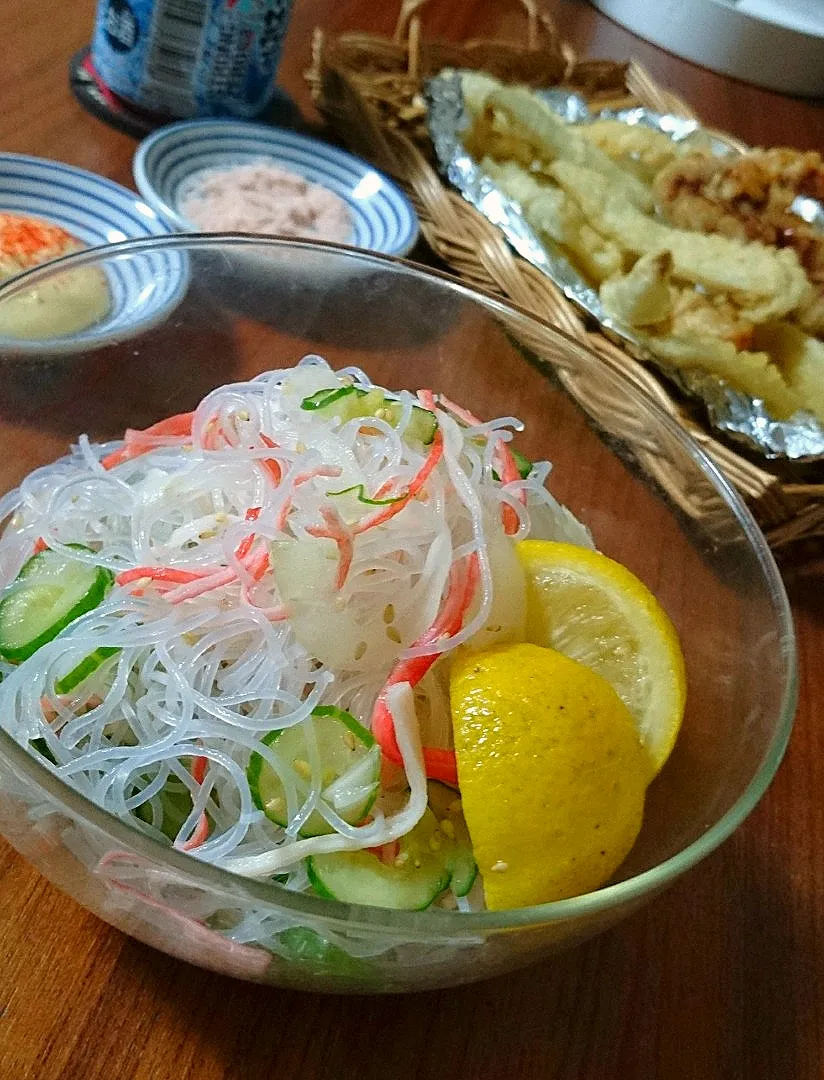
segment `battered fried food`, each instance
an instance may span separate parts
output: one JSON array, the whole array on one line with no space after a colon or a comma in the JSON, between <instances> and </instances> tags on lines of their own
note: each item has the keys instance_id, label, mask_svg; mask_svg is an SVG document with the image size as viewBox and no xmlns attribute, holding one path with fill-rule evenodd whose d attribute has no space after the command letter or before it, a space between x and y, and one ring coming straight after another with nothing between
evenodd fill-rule
<instances>
[{"instance_id":1,"label":"battered fried food","mask_svg":"<svg viewBox=\"0 0 824 1080\"><path fill-rule=\"evenodd\" d=\"M661 131L641 124L628 124L618 120L598 120L580 127L581 135L596 146L623 168L631 172L647 184L651 184L659 171L679 156L680 150L678 144Z\"/></svg>"},{"instance_id":2,"label":"battered fried food","mask_svg":"<svg viewBox=\"0 0 824 1080\"><path fill-rule=\"evenodd\" d=\"M467 149L479 160L486 154L498 160L513 160L530 172L546 175L553 161L566 161L592 170L607 179L628 201L642 209L652 209L653 202L650 188L618 166L593 143L586 139L577 128L567 124L528 89L515 87L502 87L488 95L464 139Z\"/></svg>"},{"instance_id":3,"label":"battered fried food","mask_svg":"<svg viewBox=\"0 0 824 1080\"><path fill-rule=\"evenodd\" d=\"M730 385L755 398L763 401L772 415L779 419L786 419L802 408L810 407L797 389L788 383L778 366L772 362L771 355L765 351L755 352L738 350L732 342L706 337L678 337L650 334L644 338L646 344L656 355L680 368L695 369L711 373Z\"/></svg>"},{"instance_id":4,"label":"battered fried food","mask_svg":"<svg viewBox=\"0 0 824 1080\"><path fill-rule=\"evenodd\" d=\"M654 220L624 199L600 173L567 161L556 161L550 168L551 174L565 191L576 199L587 219L626 251L638 255L670 251L673 261L673 276L711 291L733 294L740 305L743 317L758 322L781 316L795 309L809 293L810 285L793 251L778 251L761 244L743 242L720 236L708 236L679 229Z\"/></svg>"},{"instance_id":5,"label":"battered fried food","mask_svg":"<svg viewBox=\"0 0 824 1080\"><path fill-rule=\"evenodd\" d=\"M498 162L486 156L481 163L484 170L502 191L520 204L525 219L543 239L561 247L587 280L597 284L622 271L623 258L621 249L589 225L575 202L559 188L543 183L514 161Z\"/></svg>"},{"instance_id":6,"label":"battered fried food","mask_svg":"<svg viewBox=\"0 0 824 1080\"><path fill-rule=\"evenodd\" d=\"M699 152L684 153L663 132L610 120L580 126L568 125L528 89L506 87L477 73L464 79L465 103L471 122L463 142L498 188L520 204L525 219L545 243L563 251L589 285L598 288L603 309L665 363L682 369L705 371L764 403L772 416L783 420L806 407L824 423L824 343L810 335L824 330L824 238L789 209L797 195L824 199L824 166L819 155L782 151L754 151L739 158L718 159Z\"/></svg>"},{"instance_id":7,"label":"battered fried food","mask_svg":"<svg viewBox=\"0 0 824 1080\"><path fill-rule=\"evenodd\" d=\"M628 274L614 277L603 284L600 290L601 301L606 311L620 321L631 327L653 326L667 322L673 314L673 290L669 282L672 265L672 257L669 251L655 254L642 256Z\"/></svg>"},{"instance_id":8,"label":"battered fried food","mask_svg":"<svg viewBox=\"0 0 824 1080\"><path fill-rule=\"evenodd\" d=\"M804 305L798 321L812 333L824 333L824 234L789 208L798 196L824 202L824 161L819 153L777 148L766 150L755 149L731 158L718 158L698 153L685 155L664 168L654 181L654 190L662 212L670 223L692 231L719 234L744 240L754 240L780 248L793 248L814 289L814 294Z\"/></svg>"}]
</instances>

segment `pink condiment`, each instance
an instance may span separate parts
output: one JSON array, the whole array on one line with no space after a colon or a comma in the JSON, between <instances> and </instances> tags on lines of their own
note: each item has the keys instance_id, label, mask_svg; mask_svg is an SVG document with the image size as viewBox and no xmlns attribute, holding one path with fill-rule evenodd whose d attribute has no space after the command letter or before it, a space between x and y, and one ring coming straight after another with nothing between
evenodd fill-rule
<instances>
[{"instance_id":1,"label":"pink condiment","mask_svg":"<svg viewBox=\"0 0 824 1080\"><path fill-rule=\"evenodd\" d=\"M277 166L263 162L205 171L193 178L193 186L181 202L180 212L202 231L232 231L271 234L345 242L351 238L352 220L346 203L331 191Z\"/></svg>"}]
</instances>

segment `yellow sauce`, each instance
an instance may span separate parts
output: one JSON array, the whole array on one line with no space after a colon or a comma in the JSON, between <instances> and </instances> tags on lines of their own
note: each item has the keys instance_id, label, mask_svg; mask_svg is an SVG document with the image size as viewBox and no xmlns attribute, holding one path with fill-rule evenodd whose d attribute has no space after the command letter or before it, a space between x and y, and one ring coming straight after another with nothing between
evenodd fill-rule
<instances>
[{"instance_id":1,"label":"yellow sauce","mask_svg":"<svg viewBox=\"0 0 824 1080\"><path fill-rule=\"evenodd\" d=\"M31 340L42 340L74 334L91 326L102 319L109 312L111 301L108 285L103 274L98 268L88 267L68 271L0 302L0 336Z\"/></svg>"},{"instance_id":2,"label":"yellow sauce","mask_svg":"<svg viewBox=\"0 0 824 1080\"><path fill-rule=\"evenodd\" d=\"M74 334L101 320L110 311L111 299L106 279L100 268L88 267L67 271L4 300L0 300L0 336L30 340L42 340ZM83 244L64 229L43 220L0 212L0 282L6 281L29 269L83 248Z\"/></svg>"}]
</instances>

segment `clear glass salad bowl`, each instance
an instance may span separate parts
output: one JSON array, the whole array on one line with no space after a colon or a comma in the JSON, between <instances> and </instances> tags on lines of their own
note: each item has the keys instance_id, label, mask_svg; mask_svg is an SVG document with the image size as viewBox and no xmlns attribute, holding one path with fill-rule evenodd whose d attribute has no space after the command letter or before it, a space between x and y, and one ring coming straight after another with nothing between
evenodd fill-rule
<instances>
[{"instance_id":1,"label":"clear glass salad bowl","mask_svg":"<svg viewBox=\"0 0 824 1080\"><path fill-rule=\"evenodd\" d=\"M357 364L384 387L438 389L482 416L518 415L527 426L518 444L528 456L554 461L550 489L591 529L599 549L623 562L653 590L676 624L687 660L687 713L675 752L649 791L644 828L628 860L607 886L583 897L496 913L404 912L344 904L237 877L162 845L90 804L0 729L0 832L52 882L103 919L150 945L198 965L262 983L332 992L396 992L463 983L517 968L601 932L639 907L718 846L756 805L777 768L791 729L796 689L793 627L780 578L761 534L745 507L705 455L651 400L564 334L495 298L401 261L325 245L202 235L130 242L77 255L22 277L0 289L0 431L4 437L0 482L8 490L34 468L60 456L80 431L101 442L193 406L211 387L293 364L307 352L325 356L334 367ZM37 340L13 338L13 307L59 304L58 277L92 267L102 272L118 310L88 330Z\"/></svg>"}]
</instances>

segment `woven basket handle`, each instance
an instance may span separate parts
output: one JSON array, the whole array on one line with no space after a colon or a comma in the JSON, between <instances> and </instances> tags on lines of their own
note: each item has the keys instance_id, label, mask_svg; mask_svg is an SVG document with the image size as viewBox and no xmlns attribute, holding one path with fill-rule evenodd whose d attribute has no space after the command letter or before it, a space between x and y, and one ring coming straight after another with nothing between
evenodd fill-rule
<instances>
[{"instance_id":1,"label":"woven basket handle","mask_svg":"<svg viewBox=\"0 0 824 1080\"><path fill-rule=\"evenodd\" d=\"M540 18L535 0L518 0L526 12L527 22L527 49L531 51L538 47L539 34L542 28L548 31L554 31L554 27L548 15L542 13ZM393 40L398 44L402 44L408 40L410 35L410 25L414 18L417 24L417 17L420 11L431 0L402 0L401 6L394 33ZM413 32L417 36L417 26Z\"/></svg>"}]
</instances>

